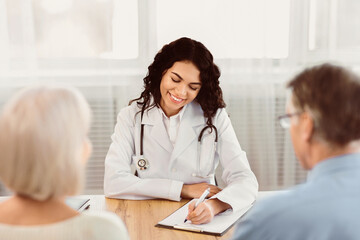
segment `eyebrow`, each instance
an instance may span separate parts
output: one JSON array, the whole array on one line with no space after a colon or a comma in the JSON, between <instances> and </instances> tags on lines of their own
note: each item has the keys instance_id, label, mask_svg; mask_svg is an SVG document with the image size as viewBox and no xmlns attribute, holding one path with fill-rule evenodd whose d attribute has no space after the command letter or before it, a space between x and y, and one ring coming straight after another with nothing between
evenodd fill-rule
<instances>
[{"instance_id":1,"label":"eyebrow","mask_svg":"<svg viewBox=\"0 0 360 240\"><path fill-rule=\"evenodd\" d=\"M175 72L170 72L172 73L182 80L184 79L180 76L180 75ZM191 84L202 85L201 82L192 82L194 83L189 83Z\"/></svg>"},{"instance_id":2,"label":"eyebrow","mask_svg":"<svg viewBox=\"0 0 360 240\"><path fill-rule=\"evenodd\" d=\"M170 72L172 73L176 75L176 76L182 80L184 79L180 76L180 75L175 72Z\"/></svg>"}]
</instances>

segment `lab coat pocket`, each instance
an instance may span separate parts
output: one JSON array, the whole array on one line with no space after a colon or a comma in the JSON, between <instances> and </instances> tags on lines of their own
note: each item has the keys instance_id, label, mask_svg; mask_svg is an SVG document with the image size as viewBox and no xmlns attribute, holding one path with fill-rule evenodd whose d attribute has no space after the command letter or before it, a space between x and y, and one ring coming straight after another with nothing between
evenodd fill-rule
<instances>
[{"instance_id":1,"label":"lab coat pocket","mask_svg":"<svg viewBox=\"0 0 360 240\"><path fill-rule=\"evenodd\" d=\"M198 163L200 168L199 167L199 172L202 177L212 177L214 173L215 165L215 156L216 146L214 133L208 133L208 130L206 135L205 133L200 144L199 145L200 150L198 150L200 154L198 157L199 159Z\"/></svg>"}]
</instances>

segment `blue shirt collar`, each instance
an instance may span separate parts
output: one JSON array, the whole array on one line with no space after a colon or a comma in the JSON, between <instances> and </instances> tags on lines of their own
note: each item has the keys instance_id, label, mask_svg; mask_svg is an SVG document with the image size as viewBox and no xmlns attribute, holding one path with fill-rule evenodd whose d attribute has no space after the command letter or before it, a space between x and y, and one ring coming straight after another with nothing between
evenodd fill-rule
<instances>
[{"instance_id":1,"label":"blue shirt collar","mask_svg":"<svg viewBox=\"0 0 360 240\"><path fill-rule=\"evenodd\" d=\"M360 153L352 153L354 154L349 154L341 155L324 160L316 165L314 167L309 173L307 181L309 182L317 180L317 179L335 172L341 171L349 169L358 168L360 169Z\"/></svg>"}]
</instances>

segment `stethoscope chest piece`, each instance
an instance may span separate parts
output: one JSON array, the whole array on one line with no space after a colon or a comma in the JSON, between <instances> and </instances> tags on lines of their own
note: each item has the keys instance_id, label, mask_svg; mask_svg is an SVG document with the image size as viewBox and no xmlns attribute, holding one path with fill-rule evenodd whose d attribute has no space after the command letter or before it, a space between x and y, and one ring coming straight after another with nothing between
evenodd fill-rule
<instances>
[{"instance_id":1,"label":"stethoscope chest piece","mask_svg":"<svg viewBox=\"0 0 360 240\"><path fill-rule=\"evenodd\" d=\"M143 171L148 169L149 167L149 162L142 156L141 155L137 161L136 167L140 170Z\"/></svg>"}]
</instances>

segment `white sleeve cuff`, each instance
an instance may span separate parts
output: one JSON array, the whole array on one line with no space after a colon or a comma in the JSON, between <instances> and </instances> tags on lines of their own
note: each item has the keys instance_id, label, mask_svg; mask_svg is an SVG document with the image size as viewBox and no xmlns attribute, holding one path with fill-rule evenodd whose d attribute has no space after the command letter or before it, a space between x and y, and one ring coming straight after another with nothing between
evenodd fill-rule
<instances>
[{"instance_id":1,"label":"white sleeve cuff","mask_svg":"<svg viewBox=\"0 0 360 240\"><path fill-rule=\"evenodd\" d=\"M181 191L183 186L183 182L173 180L171 183L169 194L169 195L168 199L171 200L176 201L180 201L181 197Z\"/></svg>"}]
</instances>

